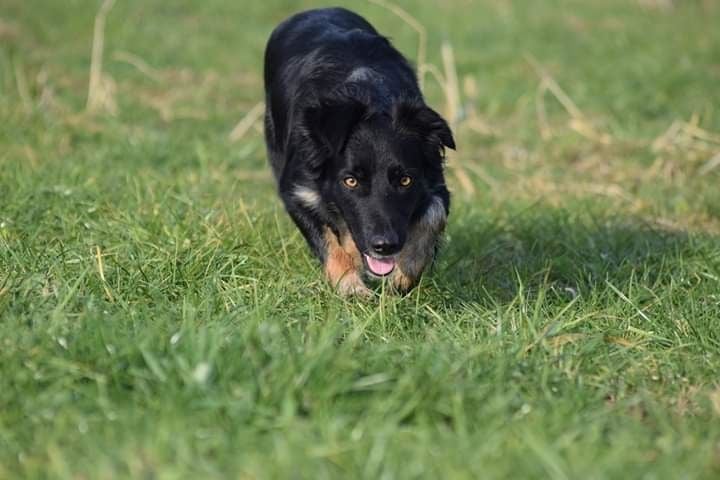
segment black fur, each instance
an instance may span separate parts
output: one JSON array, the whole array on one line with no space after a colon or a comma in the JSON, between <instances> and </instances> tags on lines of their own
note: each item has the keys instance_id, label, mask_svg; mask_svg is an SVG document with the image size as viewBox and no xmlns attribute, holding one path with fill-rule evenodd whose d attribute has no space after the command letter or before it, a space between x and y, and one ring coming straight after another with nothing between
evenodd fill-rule
<instances>
[{"instance_id":1,"label":"black fur","mask_svg":"<svg viewBox=\"0 0 720 480\"><path fill-rule=\"evenodd\" d=\"M341 8L307 10L290 18L278 26L270 37L265 54L266 140L270 161L285 207L307 240L314 253L324 262L326 255L325 226L340 236L348 231L361 253L369 253L380 238L390 246L383 254L395 254L403 248L412 225L421 218L435 196L441 200L447 214L449 207L449 195L443 176L444 147L456 148L448 123L425 104L413 70L405 58L361 16ZM297 194L299 186L317 194L318 202L302 201ZM350 174L358 180L358 186L352 190L342 182ZM414 182L407 189L398 184L400 177L411 176Z\"/></svg>"}]
</instances>

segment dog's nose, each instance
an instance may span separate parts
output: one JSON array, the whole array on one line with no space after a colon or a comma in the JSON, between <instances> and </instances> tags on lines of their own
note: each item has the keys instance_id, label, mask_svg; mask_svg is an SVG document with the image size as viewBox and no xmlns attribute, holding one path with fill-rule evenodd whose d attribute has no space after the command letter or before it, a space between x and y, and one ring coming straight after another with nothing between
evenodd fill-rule
<instances>
[{"instance_id":1,"label":"dog's nose","mask_svg":"<svg viewBox=\"0 0 720 480\"><path fill-rule=\"evenodd\" d=\"M396 253L401 249L397 235L393 234L388 234L386 235L377 235L372 237L371 242L371 246L374 252L381 255L392 255Z\"/></svg>"}]
</instances>

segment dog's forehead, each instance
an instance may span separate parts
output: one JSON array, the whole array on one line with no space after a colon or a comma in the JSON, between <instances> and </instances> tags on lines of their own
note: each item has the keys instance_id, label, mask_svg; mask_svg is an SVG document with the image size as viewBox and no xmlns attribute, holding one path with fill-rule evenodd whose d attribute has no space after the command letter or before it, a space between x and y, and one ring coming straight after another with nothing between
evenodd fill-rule
<instances>
[{"instance_id":1,"label":"dog's forehead","mask_svg":"<svg viewBox=\"0 0 720 480\"><path fill-rule=\"evenodd\" d=\"M370 124L362 127L348 149L348 159L353 167L360 168L371 171L381 170L394 167L399 165L408 168L416 167L421 160L420 155L420 149L416 142L400 135L391 128L389 124Z\"/></svg>"}]
</instances>

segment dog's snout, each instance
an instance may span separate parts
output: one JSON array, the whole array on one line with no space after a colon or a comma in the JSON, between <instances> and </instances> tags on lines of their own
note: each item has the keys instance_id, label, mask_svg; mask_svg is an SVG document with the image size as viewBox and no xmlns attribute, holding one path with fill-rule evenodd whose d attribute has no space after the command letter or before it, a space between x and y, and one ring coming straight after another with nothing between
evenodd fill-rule
<instances>
[{"instance_id":1,"label":"dog's snout","mask_svg":"<svg viewBox=\"0 0 720 480\"><path fill-rule=\"evenodd\" d=\"M398 252L401 247L397 234L393 233L387 233L383 235L376 235L371 238L371 247L374 253L381 255L392 255Z\"/></svg>"}]
</instances>

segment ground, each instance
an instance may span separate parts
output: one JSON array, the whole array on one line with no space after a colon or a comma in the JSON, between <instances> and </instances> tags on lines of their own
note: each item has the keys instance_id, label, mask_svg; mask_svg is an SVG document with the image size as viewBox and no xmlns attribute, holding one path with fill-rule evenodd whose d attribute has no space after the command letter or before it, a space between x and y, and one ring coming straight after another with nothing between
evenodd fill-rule
<instances>
[{"instance_id":1,"label":"ground","mask_svg":"<svg viewBox=\"0 0 720 480\"><path fill-rule=\"evenodd\" d=\"M428 101L453 120L459 151L448 159L448 180L454 196L447 236L439 260L419 288L403 299L380 291L374 300L343 299L333 292L276 198L256 115L262 98L262 52L272 26L293 12L316 4L308 1L121 1L100 13L100 1L2 0L0 22L0 478L717 478L720 474L720 66L720 5L709 0L400 1L383 7L376 2L339 2L364 14L422 69Z\"/></svg>"}]
</instances>

